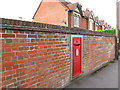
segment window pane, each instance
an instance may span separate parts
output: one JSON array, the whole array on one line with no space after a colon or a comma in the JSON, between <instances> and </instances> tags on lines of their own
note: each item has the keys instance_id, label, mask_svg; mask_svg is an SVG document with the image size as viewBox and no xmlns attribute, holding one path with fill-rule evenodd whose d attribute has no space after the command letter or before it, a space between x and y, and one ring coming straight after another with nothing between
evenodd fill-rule
<instances>
[{"instance_id":1,"label":"window pane","mask_svg":"<svg viewBox=\"0 0 120 90\"><path fill-rule=\"evenodd\" d=\"M77 18L75 14L74 16L74 24L76 27L76 18Z\"/></svg>"},{"instance_id":2,"label":"window pane","mask_svg":"<svg viewBox=\"0 0 120 90\"><path fill-rule=\"evenodd\" d=\"M77 18L77 25L79 28L79 15Z\"/></svg>"},{"instance_id":3,"label":"window pane","mask_svg":"<svg viewBox=\"0 0 120 90\"><path fill-rule=\"evenodd\" d=\"M98 30L98 26L96 24L96 30Z\"/></svg>"},{"instance_id":4,"label":"window pane","mask_svg":"<svg viewBox=\"0 0 120 90\"><path fill-rule=\"evenodd\" d=\"M91 20L90 22L90 30L92 30L92 25L93 27Z\"/></svg>"}]
</instances>

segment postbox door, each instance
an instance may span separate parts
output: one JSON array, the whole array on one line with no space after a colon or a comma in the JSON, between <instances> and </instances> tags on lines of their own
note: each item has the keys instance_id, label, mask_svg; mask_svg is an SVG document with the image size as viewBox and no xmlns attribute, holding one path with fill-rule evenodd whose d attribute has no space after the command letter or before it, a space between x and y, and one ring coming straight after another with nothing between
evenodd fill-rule
<instances>
[{"instance_id":1,"label":"postbox door","mask_svg":"<svg viewBox=\"0 0 120 90\"><path fill-rule=\"evenodd\" d=\"M77 77L76 76L81 74L82 72L82 38L80 37L74 37L73 40L73 77Z\"/></svg>"}]
</instances>

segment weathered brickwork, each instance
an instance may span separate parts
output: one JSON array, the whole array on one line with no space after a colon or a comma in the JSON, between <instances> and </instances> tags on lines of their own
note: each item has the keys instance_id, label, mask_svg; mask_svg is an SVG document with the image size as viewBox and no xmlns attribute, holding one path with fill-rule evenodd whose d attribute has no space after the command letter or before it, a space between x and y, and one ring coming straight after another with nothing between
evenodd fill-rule
<instances>
[{"instance_id":1,"label":"weathered brickwork","mask_svg":"<svg viewBox=\"0 0 120 90\"><path fill-rule=\"evenodd\" d=\"M3 34L2 32L2 68L2 75L3 75L2 79L3 81L2 86L7 88L14 87L22 88L25 87L31 88L32 87L36 87L40 88L43 87L51 87L49 88L56 87L63 87L65 84L69 82L70 72L69 74L70 66L70 49L69 44L70 40L70 36L65 35L61 34L53 33L33 32L21 31L5 30Z\"/></svg>"},{"instance_id":2,"label":"weathered brickwork","mask_svg":"<svg viewBox=\"0 0 120 90\"><path fill-rule=\"evenodd\" d=\"M92 71L101 65L107 62L110 62L111 59L112 61L115 57L115 40L114 42L115 38L113 37L108 37L92 36L84 36L84 72L87 73Z\"/></svg>"},{"instance_id":3,"label":"weathered brickwork","mask_svg":"<svg viewBox=\"0 0 120 90\"><path fill-rule=\"evenodd\" d=\"M4 19L3 21L3 27L0 31L0 37L1 45L2 45L0 49L2 58L0 61L2 72L0 73L2 74L0 80L2 80L2 84L1 87L4 88L53 88L57 87L58 88L62 88L69 84L71 81L71 35L83 35L83 68L82 66L83 70L82 76L86 75L90 73L95 69L100 66L104 63L108 63L109 62L115 58L115 39L114 35L102 33L95 32L91 32L87 30L85 31L80 30L81 34L80 34L78 28L74 29L70 28L68 31L66 27L60 27L63 29L61 30L59 25L59 27L55 26L53 26L53 30L51 27L49 32L43 23L44 27L37 27L27 26L28 25L32 24L33 23L19 21L20 23L13 26L15 22L11 20L7 23ZM35 25L39 24L40 23L36 23ZM56 27L58 29L55 31ZM21 24L24 23L24 26ZM95 35L92 34L95 33ZM26 23L26 27L25 24Z\"/></svg>"}]
</instances>

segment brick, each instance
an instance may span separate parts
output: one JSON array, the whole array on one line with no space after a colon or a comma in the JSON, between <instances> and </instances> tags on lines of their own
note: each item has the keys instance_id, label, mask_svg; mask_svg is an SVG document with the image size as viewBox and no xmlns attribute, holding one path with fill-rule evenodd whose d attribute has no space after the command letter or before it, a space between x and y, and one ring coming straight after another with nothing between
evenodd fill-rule
<instances>
[{"instance_id":1,"label":"brick","mask_svg":"<svg viewBox=\"0 0 120 90\"><path fill-rule=\"evenodd\" d=\"M13 65L13 69L17 69L18 67L18 65Z\"/></svg>"},{"instance_id":2,"label":"brick","mask_svg":"<svg viewBox=\"0 0 120 90\"><path fill-rule=\"evenodd\" d=\"M2 44L2 47L14 47L15 45L15 43L6 43Z\"/></svg>"},{"instance_id":3,"label":"brick","mask_svg":"<svg viewBox=\"0 0 120 90\"><path fill-rule=\"evenodd\" d=\"M19 47L19 51L20 51L24 50L24 47Z\"/></svg>"},{"instance_id":4,"label":"brick","mask_svg":"<svg viewBox=\"0 0 120 90\"><path fill-rule=\"evenodd\" d=\"M8 66L10 67L6 67L6 70L12 70L12 66Z\"/></svg>"},{"instance_id":5,"label":"brick","mask_svg":"<svg viewBox=\"0 0 120 90\"><path fill-rule=\"evenodd\" d=\"M20 46L27 46L27 43L16 43L15 46L19 47Z\"/></svg>"},{"instance_id":6,"label":"brick","mask_svg":"<svg viewBox=\"0 0 120 90\"><path fill-rule=\"evenodd\" d=\"M3 75L4 76L11 75L15 73L15 70L10 70L12 71L7 71L2 73Z\"/></svg>"},{"instance_id":7,"label":"brick","mask_svg":"<svg viewBox=\"0 0 120 90\"><path fill-rule=\"evenodd\" d=\"M11 57L12 59L10 60L15 61L19 58L16 56Z\"/></svg>"},{"instance_id":8,"label":"brick","mask_svg":"<svg viewBox=\"0 0 120 90\"><path fill-rule=\"evenodd\" d=\"M35 54L31 54L30 57L30 58L35 57Z\"/></svg>"},{"instance_id":9,"label":"brick","mask_svg":"<svg viewBox=\"0 0 120 90\"><path fill-rule=\"evenodd\" d=\"M21 60L17 60L16 63L19 64L24 63L28 61L27 59L23 59Z\"/></svg>"},{"instance_id":10,"label":"brick","mask_svg":"<svg viewBox=\"0 0 120 90\"><path fill-rule=\"evenodd\" d=\"M2 38L15 38L15 34L2 34Z\"/></svg>"},{"instance_id":11,"label":"brick","mask_svg":"<svg viewBox=\"0 0 120 90\"><path fill-rule=\"evenodd\" d=\"M15 38L15 34L2 34L2 38Z\"/></svg>"},{"instance_id":12,"label":"brick","mask_svg":"<svg viewBox=\"0 0 120 90\"><path fill-rule=\"evenodd\" d=\"M15 64L15 61L10 61L12 62L4 62L2 63L2 67L5 67L10 66Z\"/></svg>"},{"instance_id":13,"label":"brick","mask_svg":"<svg viewBox=\"0 0 120 90\"><path fill-rule=\"evenodd\" d=\"M13 46L12 51L18 51L19 49L19 47L14 47Z\"/></svg>"},{"instance_id":14,"label":"brick","mask_svg":"<svg viewBox=\"0 0 120 90\"><path fill-rule=\"evenodd\" d=\"M47 38L53 38L53 35L47 35Z\"/></svg>"},{"instance_id":15,"label":"brick","mask_svg":"<svg viewBox=\"0 0 120 90\"><path fill-rule=\"evenodd\" d=\"M27 51L23 51L19 52L16 52L16 55L26 55L27 53Z\"/></svg>"},{"instance_id":16,"label":"brick","mask_svg":"<svg viewBox=\"0 0 120 90\"><path fill-rule=\"evenodd\" d=\"M3 60L4 61L10 61L11 60L11 56L6 56L8 57L4 57Z\"/></svg>"},{"instance_id":17,"label":"brick","mask_svg":"<svg viewBox=\"0 0 120 90\"><path fill-rule=\"evenodd\" d=\"M12 39L6 39L6 43L12 43Z\"/></svg>"},{"instance_id":18,"label":"brick","mask_svg":"<svg viewBox=\"0 0 120 90\"><path fill-rule=\"evenodd\" d=\"M24 57L24 55L20 55L19 57L18 55L18 60L25 58Z\"/></svg>"},{"instance_id":19,"label":"brick","mask_svg":"<svg viewBox=\"0 0 120 90\"><path fill-rule=\"evenodd\" d=\"M25 55L24 58L29 58L29 55Z\"/></svg>"},{"instance_id":20,"label":"brick","mask_svg":"<svg viewBox=\"0 0 120 90\"><path fill-rule=\"evenodd\" d=\"M16 72L17 73L25 71L26 68L20 68L22 69L17 69Z\"/></svg>"},{"instance_id":21,"label":"brick","mask_svg":"<svg viewBox=\"0 0 120 90\"><path fill-rule=\"evenodd\" d=\"M37 40L35 39L31 39L31 42L35 42Z\"/></svg>"},{"instance_id":22,"label":"brick","mask_svg":"<svg viewBox=\"0 0 120 90\"><path fill-rule=\"evenodd\" d=\"M20 44L21 43L25 43L25 39L19 39Z\"/></svg>"},{"instance_id":23,"label":"brick","mask_svg":"<svg viewBox=\"0 0 120 90\"><path fill-rule=\"evenodd\" d=\"M28 35L28 38L37 38L37 35Z\"/></svg>"},{"instance_id":24,"label":"brick","mask_svg":"<svg viewBox=\"0 0 120 90\"><path fill-rule=\"evenodd\" d=\"M38 51L28 51L28 54L34 54Z\"/></svg>"},{"instance_id":25,"label":"brick","mask_svg":"<svg viewBox=\"0 0 120 90\"><path fill-rule=\"evenodd\" d=\"M16 54L14 52L11 52L7 53L2 53L2 57L14 56Z\"/></svg>"},{"instance_id":26,"label":"brick","mask_svg":"<svg viewBox=\"0 0 120 90\"><path fill-rule=\"evenodd\" d=\"M30 50L33 50L34 48L35 47L30 47Z\"/></svg>"},{"instance_id":27,"label":"brick","mask_svg":"<svg viewBox=\"0 0 120 90\"><path fill-rule=\"evenodd\" d=\"M12 51L11 48L4 48L4 52L11 52Z\"/></svg>"},{"instance_id":28,"label":"brick","mask_svg":"<svg viewBox=\"0 0 120 90\"><path fill-rule=\"evenodd\" d=\"M29 50L29 47L25 47L25 50Z\"/></svg>"},{"instance_id":29,"label":"brick","mask_svg":"<svg viewBox=\"0 0 120 90\"><path fill-rule=\"evenodd\" d=\"M25 35L17 34L16 33L16 38L26 38L28 36L24 34Z\"/></svg>"},{"instance_id":30,"label":"brick","mask_svg":"<svg viewBox=\"0 0 120 90\"><path fill-rule=\"evenodd\" d=\"M37 45L37 43L28 43L28 47L29 46Z\"/></svg>"}]
</instances>

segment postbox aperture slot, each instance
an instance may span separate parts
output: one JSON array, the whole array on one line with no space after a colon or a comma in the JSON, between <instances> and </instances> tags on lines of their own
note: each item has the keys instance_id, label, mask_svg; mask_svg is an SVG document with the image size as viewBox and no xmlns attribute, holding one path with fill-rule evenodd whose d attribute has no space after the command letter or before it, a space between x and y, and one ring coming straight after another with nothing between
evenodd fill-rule
<instances>
[{"instance_id":1,"label":"postbox aperture slot","mask_svg":"<svg viewBox=\"0 0 120 90\"><path fill-rule=\"evenodd\" d=\"M80 44L76 44L76 46L80 46Z\"/></svg>"}]
</instances>

